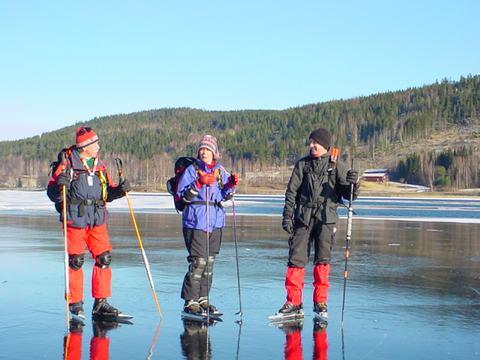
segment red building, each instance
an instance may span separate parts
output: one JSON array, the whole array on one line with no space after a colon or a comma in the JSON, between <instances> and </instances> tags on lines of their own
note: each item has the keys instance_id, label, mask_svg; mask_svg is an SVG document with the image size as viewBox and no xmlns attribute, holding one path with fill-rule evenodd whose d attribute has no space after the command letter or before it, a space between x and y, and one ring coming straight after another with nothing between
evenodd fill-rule
<instances>
[{"instance_id":1,"label":"red building","mask_svg":"<svg viewBox=\"0 0 480 360\"><path fill-rule=\"evenodd\" d=\"M374 182L387 183L389 180L388 169L368 169L364 171L362 175L362 179L363 181Z\"/></svg>"}]
</instances>

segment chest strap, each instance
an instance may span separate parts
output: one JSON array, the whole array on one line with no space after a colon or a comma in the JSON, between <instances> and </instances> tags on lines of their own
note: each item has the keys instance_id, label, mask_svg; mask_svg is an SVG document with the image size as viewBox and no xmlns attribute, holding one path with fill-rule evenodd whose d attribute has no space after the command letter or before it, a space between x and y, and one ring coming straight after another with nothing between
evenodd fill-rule
<instances>
[{"instance_id":1,"label":"chest strap","mask_svg":"<svg viewBox=\"0 0 480 360\"><path fill-rule=\"evenodd\" d=\"M71 199L68 201L70 205L78 205L78 217L83 217L85 213L85 206L94 206L94 211L96 214L98 207L99 206L103 206L105 205L105 201L101 200L97 200L87 199L83 200L79 199ZM69 211L71 211L71 210L69 206Z\"/></svg>"},{"instance_id":2,"label":"chest strap","mask_svg":"<svg viewBox=\"0 0 480 360\"><path fill-rule=\"evenodd\" d=\"M209 201L208 204L209 206L220 207L218 208L223 208L223 204L222 206L221 202L215 201ZM191 204L200 205L207 205L207 202L205 201L193 201L187 204L188 205L193 205Z\"/></svg>"}]
</instances>

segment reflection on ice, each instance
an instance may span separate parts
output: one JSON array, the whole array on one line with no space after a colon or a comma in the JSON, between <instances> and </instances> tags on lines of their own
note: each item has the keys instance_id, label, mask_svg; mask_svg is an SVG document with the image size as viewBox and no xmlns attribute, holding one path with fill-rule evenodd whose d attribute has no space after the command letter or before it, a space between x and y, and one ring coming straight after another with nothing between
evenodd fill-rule
<instances>
[{"instance_id":1,"label":"reflection on ice","mask_svg":"<svg viewBox=\"0 0 480 360\"><path fill-rule=\"evenodd\" d=\"M184 358L188 360L198 360L211 359L211 352L212 352L210 340L208 334L208 325L203 322L183 319L183 332L180 336L181 347Z\"/></svg>"},{"instance_id":2,"label":"reflection on ice","mask_svg":"<svg viewBox=\"0 0 480 360\"><path fill-rule=\"evenodd\" d=\"M241 329L237 323L238 302L232 222L229 217L224 232L224 242L216 264L215 281L211 296L224 313L224 321L208 329L207 338L202 330L184 326L180 314L183 303L179 296L186 262L179 216L154 213L140 213L137 218L160 302L165 316L160 333L155 339L158 317L128 213L120 211L112 215L109 223L114 259L113 298L116 305L135 316L135 324L107 331L103 339L108 339L108 352L111 359L162 358L180 359L196 351L211 359L280 359L293 354L301 354L305 360L322 353L330 359L342 358L340 321L343 275L343 240L345 236L346 220L339 221L332 266L328 330L317 332L312 323L312 285L306 282L304 297L305 318L303 328L290 333L268 326L267 319L284 300L284 274L288 248L287 239L277 217L237 216L239 257L242 290L243 322ZM419 358L448 358L476 359L480 357L479 330L480 313L478 277L480 273L480 225L475 223L384 221L360 220L357 216L354 220L349 263L349 277L346 296L344 335L346 358L386 358L390 359ZM26 216L2 212L0 219L0 347L9 359L59 358L64 350L60 342L65 333L63 287L63 245L60 225L55 214L38 211ZM93 337L101 338L88 316L82 331L83 358L88 358ZM90 268L94 262L86 258L85 268ZM90 309L93 303L87 297L85 307ZM305 278L312 278L310 265ZM449 355L444 356L447 344ZM196 349L190 344L199 343Z\"/></svg>"},{"instance_id":3,"label":"reflection on ice","mask_svg":"<svg viewBox=\"0 0 480 360\"><path fill-rule=\"evenodd\" d=\"M284 360L300 360L306 358L310 358L310 356L304 357L304 350L302 344L302 332L308 332L304 327L304 319L276 324L277 326L285 335L284 348ZM322 322L314 321L312 326L313 348L313 353L311 357L314 360L328 360L328 341L327 328L326 324Z\"/></svg>"},{"instance_id":4,"label":"reflection on ice","mask_svg":"<svg viewBox=\"0 0 480 360\"><path fill-rule=\"evenodd\" d=\"M102 359L106 360L110 359L110 339L108 335L109 331L117 328L121 325L117 322L107 321L93 321L92 326L93 330L93 334L90 340L88 351L90 359ZM63 346L64 350L63 355L63 360L78 360L82 359L82 354L85 350L82 348L83 342L83 325L76 321L71 321L68 333L65 336L63 340Z\"/></svg>"}]
</instances>

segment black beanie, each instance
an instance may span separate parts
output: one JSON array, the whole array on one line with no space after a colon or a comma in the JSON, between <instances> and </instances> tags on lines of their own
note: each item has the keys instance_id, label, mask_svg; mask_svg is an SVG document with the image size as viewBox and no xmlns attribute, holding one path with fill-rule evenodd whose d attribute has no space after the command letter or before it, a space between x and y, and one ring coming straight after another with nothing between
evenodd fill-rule
<instances>
[{"instance_id":1,"label":"black beanie","mask_svg":"<svg viewBox=\"0 0 480 360\"><path fill-rule=\"evenodd\" d=\"M319 128L313 131L312 131L309 137L309 139L313 140L324 147L327 151L329 149L331 142L331 135L330 133L327 129L323 128Z\"/></svg>"}]
</instances>

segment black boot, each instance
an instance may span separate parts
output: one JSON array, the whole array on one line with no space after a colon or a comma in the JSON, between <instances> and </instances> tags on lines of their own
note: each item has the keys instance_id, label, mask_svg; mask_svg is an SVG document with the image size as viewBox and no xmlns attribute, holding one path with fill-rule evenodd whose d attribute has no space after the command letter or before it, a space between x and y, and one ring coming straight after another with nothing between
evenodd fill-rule
<instances>
[{"instance_id":1,"label":"black boot","mask_svg":"<svg viewBox=\"0 0 480 360\"><path fill-rule=\"evenodd\" d=\"M216 307L208 302L206 297L203 297L199 298L199 303L202 309L206 312L208 311L211 314L209 315L214 315L219 316L223 315Z\"/></svg>"},{"instance_id":2,"label":"black boot","mask_svg":"<svg viewBox=\"0 0 480 360\"><path fill-rule=\"evenodd\" d=\"M92 325L93 327L93 333L95 337L105 338L107 335L108 331L116 328L120 326L118 322L113 321L95 320L94 320Z\"/></svg>"},{"instance_id":3,"label":"black boot","mask_svg":"<svg viewBox=\"0 0 480 360\"><path fill-rule=\"evenodd\" d=\"M325 303L316 303L315 302L314 307L315 316L325 320L329 319L328 318L328 313L327 304Z\"/></svg>"},{"instance_id":4,"label":"black boot","mask_svg":"<svg viewBox=\"0 0 480 360\"><path fill-rule=\"evenodd\" d=\"M294 321L282 322L277 325L276 326L280 329L286 334L290 334L298 332L301 332L303 328L303 319L299 319Z\"/></svg>"},{"instance_id":5,"label":"black boot","mask_svg":"<svg viewBox=\"0 0 480 360\"><path fill-rule=\"evenodd\" d=\"M84 323L80 321L73 319L71 319L69 323L69 332L72 333L80 333L80 335L83 331L83 329Z\"/></svg>"},{"instance_id":6,"label":"black boot","mask_svg":"<svg viewBox=\"0 0 480 360\"><path fill-rule=\"evenodd\" d=\"M69 310L71 314L81 319L85 319L85 314L83 306L83 301L78 302L69 304Z\"/></svg>"},{"instance_id":7,"label":"black boot","mask_svg":"<svg viewBox=\"0 0 480 360\"><path fill-rule=\"evenodd\" d=\"M207 330L208 325L204 322L189 320L184 319L183 321L184 327L184 333L191 336L192 335L199 335L205 333Z\"/></svg>"},{"instance_id":8,"label":"black boot","mask_svg":"<svg viewBox=\"0 0 480 360\"><path fill-rule=\"evenodd\" d=\"M294 304L290 302L286 302L278 311L277 314L282 315L293 315L297 314L299 315L303 315L303 306L302 304L298 305L294 305Z\"/></svg>"},{"instance_id":9,"label":"black boot","mask_svg":"<svg viewBox=\"0 0 480 360\"><path fill-rule=\"evenodd\" d=\"M93 304L92 316L95 317L117 317L121 313L118 309L111 305L107 302L106 298L101 298L99 299L95 299L94 306Z\"/></svg>"},{"instance_id":10,"label":"black boot","mask_svg":"<svg viewBox=\"0 0 480 360\"><path fill-rule=\"evenodd\" d=\"M323 331L327 328L328 324L328 322L324 321L319 321L314 319L314 332L319 332Z\"/></svg>"},{"instance_id":11,"label":"black boot","mask_svg":"<svg viewBox=\"0 0 480 360\"><path fill-rule=\"evenodd\" d=\"M191 300L185 301L183 312L197 315L201 315L203 314L203 310L199 303L197 301Z\"/></svg>"}]
</instances>

